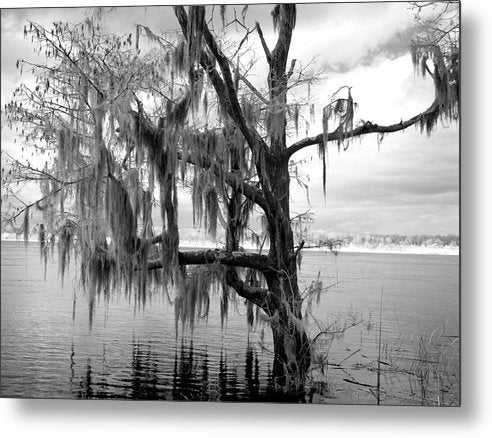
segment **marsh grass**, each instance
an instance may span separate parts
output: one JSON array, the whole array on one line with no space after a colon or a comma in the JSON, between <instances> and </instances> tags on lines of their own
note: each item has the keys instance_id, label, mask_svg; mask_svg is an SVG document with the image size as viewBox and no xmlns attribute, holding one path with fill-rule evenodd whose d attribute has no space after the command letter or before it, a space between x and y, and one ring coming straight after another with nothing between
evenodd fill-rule
<instances>
[{"instance_id":1,"label":"marsh grass","mask_svg":"<svg viewBox=\"0 0 492 438\"><path fill-rule=\"evenodd\" d=\"M410 385L413 390L412 395L419 401L421 405L436 406L460 406L460 340L459 336L446 335L445 326L436 330L428 336L419 338L417 348L416 357L412 360Z\"/></svg>"},{"instance_id":2,"label":"marsh grass","mask_svg":"<svg viewBox=\"0 0 492 438\"><path fill-rule=\"evenodd\" d=\"M446 326L435 330L430 334L418 337L403 338L395 342L386 341L380 315L379 321L373 322L370 317L365 317L350 310L344 315L338 315L313 345L313 361L308 380L308 402L319 403L356 403L386 405L460 406L460 340L458 336L446 334ZM354 337L353 330L361 330L360 344L356 346L351 342L347 343L346 336ZM370 341L367 331L374 334L374 341Z\"/></svg>"}]
</instances>

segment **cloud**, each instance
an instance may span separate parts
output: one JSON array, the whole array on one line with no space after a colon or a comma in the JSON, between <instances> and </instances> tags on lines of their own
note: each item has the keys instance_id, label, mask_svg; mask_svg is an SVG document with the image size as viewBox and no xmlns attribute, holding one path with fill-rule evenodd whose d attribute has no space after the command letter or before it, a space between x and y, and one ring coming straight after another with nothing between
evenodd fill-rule
<instances>
[{"instance_id":1,"label":"cloud","mask_svg":"<svg viewBox=\"0 0 492 438\"><path fill-rule=\"evenodd\" d=\"M416 32L416 24L411 24L405 29L396 31L395 33L391 35L389 39L378 45L373 48L369 48L365 56L359 62L363 65L371 65L377 58L381 59L381 58L393 60L409 52L410 43Z\"/></svg>"},{"instance_id":2,"label":"cloud","mask_svg":"<svg viewBox=\"0 0 492 438\"><path fill-rule=\"evenodd\" d=\"M356 54L350 57L348 61L339 60L335 62L332 61L323 63L323 68L326 72L341 73L346 73L352 70L359 65L366 66L371 66L376 65L387 60L393 60L409 53L410 45L411 40L415 33L416 26L411 23L408 27L402 30L398 30L394 33L388 36L386 40L371 46L360 47Z\"/></svg>"},{"instance_id":3,"label":"cloud","mask_svg":"<svg viewBox=\"0 0 492 438\"><path fill-rule=\"evenodd\" d=\"M300 53L306 57L310 57L318 55L326 72L346 73L359 64L368 65L374 61L386 58L394 59L409 50L411 37L415 24L413 15L405 3L382 2L380 3L359 3L304 5L298 6L298 18L295 33L296 39L293 44L293 55Z\"/></svg>"}]
</instances>

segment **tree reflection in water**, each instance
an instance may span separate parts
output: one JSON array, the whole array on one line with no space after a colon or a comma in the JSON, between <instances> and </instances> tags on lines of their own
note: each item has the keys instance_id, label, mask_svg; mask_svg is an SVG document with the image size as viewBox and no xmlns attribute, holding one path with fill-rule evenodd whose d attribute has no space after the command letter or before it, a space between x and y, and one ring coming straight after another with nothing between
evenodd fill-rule
<instances>
[{"instance_id":1,"label":"tree reflection in water","mask_svg":"<svg viewBox=\"0 0 492 438\"><path fill-rule=\"evenodd\" d=\"M89 399L173 400L216 401L272 401L276 399L273 387L273 378L270 366L264 368L263 376L257 351L251 345L247 346L243 362L236 357L228 359L226 350L222 348L219 356L209 356L207 349L194 348L193 342L182 340L181 344L176 344L174 351L174 361L164 360L155 350L157 345L133 340L132 353L127 368L112 366L116 359L109 360L105 346L99 363L95 357L80 358L76 354L72 343L70 362L70 386L74 398Z\"/></svg>"}]
</instances>

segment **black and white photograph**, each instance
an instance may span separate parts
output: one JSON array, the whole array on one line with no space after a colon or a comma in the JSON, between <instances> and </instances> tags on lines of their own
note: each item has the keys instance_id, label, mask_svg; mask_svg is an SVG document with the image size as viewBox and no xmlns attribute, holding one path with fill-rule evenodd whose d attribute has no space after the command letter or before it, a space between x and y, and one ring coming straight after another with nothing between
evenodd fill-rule
<instances>
[{"instance_id":1,"label":"black and white photograph","mask_svg":"<svg viewBox=\"0 0 492 438\"><path fill-rule=\"evenodd\" d=\"M461 93L461 3L454 1L422 2L372 2L52 7L9 7L1 10L1 398L68 399L289 404L460 407L462 402L461 290L460 285L460 153Z\"/></svg>"}]
</instances>

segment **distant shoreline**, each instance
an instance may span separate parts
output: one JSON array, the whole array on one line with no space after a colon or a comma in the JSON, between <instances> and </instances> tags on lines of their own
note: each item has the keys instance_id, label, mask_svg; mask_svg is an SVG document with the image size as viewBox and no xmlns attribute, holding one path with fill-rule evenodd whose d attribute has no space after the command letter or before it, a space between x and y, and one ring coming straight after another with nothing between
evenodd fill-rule
<instances>
[{"instance_id":1,"label":"distant shoreline","mask_svg":"<svg viewBox=\"0 0 492 438\"><path fill-rule=\"evenodd\" d=\"M377 247L373 248L358 246L346 246L338 250L338 253L363 253L386 254L420 255L442 255L459 256L459 247L454 248L424 247L412 246L404 247L406 246L394 248L389 246L387 247ZM306 248L305 251L321 251L330 252L328 248L316 248Z\"/></svg>"},{"instance_id":2,"label":"distant shoreline","mask_svg":"<svg viewBox=\"0 0 492 438\"><path fill-rule=\"evenodd\" d=\"M412 246L379 246L374 248L362 246L348 245L340 248L337 253L358 253L391 254L416 255L431 255L456 256L460 256L459 247L450 247ZM208 241L196 241L180 240L180 248L186 248L215 249L221 245ZM310 252L330 252L329 247L308 247L303 249L303 251ZM1 242L17 242L22 243L24 239L20 239L2 236ZM253 245L244 245L244 250L257 250ZM28 242L33 243L38 243L38 239L29 239ZM269 248L264 248L265 251Z\"/></svg>"}]
</instances>

